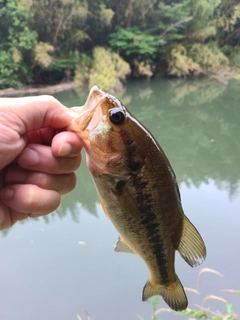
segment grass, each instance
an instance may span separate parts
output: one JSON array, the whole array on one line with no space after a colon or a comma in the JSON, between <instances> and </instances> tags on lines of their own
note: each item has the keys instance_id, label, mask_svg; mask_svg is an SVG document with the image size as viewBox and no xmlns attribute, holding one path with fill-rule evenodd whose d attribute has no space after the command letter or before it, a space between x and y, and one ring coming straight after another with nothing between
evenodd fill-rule
<instances>
[{"instance_id":1,"label":"grass","mask_svg":"<svg viewBox=\"0 0 240 320\"><path fill-rule=\"evenodd\" d=\"M158 308L159 302L161 298L160 296L155 296L150 300L146 301L151 304L152 310L152 315L150 320L156 320L165 318L163 313L168 312L175 313L175 315L190 320L195 320L199 319L206 320L240 320L240 316L236 314L233 310L233 305L225 299L221 297L214 295L207 295L202 301L201 306L196 304L194 309L187 308L186 310L180 312L176 312L169 308ZM192 288L185 288L184 287L185 291L192 292L196 294L200 294L199 289L200 283L202 276L206 273L211 273L218 276L223 278L223 275L219 272L213 269L207 268L203 268L199 273L197 279L196 289ZM214 300L223 303L225 307L224 311L213 310L205 307L206 302ZM86 310L84 319L77 315L77 320L94 320L89 315ZM228 292L236 294L240 294L240 290L227 289L223 289L222 292ZM139 316L138 316L139 320L146 320Z\"/></svg>"},{"instance_id":2,"label":"grass","mask_svg":"<svg viewBox=\"0 0 240 320\"><path fill-rule=\"evenodd\" d=\"M85 310L85 314L86 318L84 319L88 320L92 320L93 319L89 316L88 311ZM82 319L78 313L77 315L77 320L83 320L83 317Z\"/></svg>"},{"instance_id":3,"label":"grass","mask_svg":"<svg viewBox=\"0 0 240 320\"><path fill-rule=\"evenodd\" d=\"M234 313L232 304L225 299L221 297L213 295L207 295L203 300L201 306L195 305L196 308L194 309L187 308L186 310L179 312L175 313L176 315L181 316L190 320L202 319L205 320L240 320L240 317L235 313ZM153 312L151 320L156 320L160 319L159 315L164 312L175 312L169 308L158 308L159 296L155 296L151 301L147 301L152 305ZM185 291L189 291L198 294L200 294L199 290L198 290L203 273L211 273L216 275L220 277L224 277L221 273L213 269L208 268L204 268L199 272L197 280L197 289L189 288L185 288ZM210 300L220 301L225 304L225 311L221 312L217 310L212 310L209 308L205 308L205 303ZM224 289L221 291L234 293L236 294L240 294L240 290ZM143 317L139 319L144 320Z\"/></svg>"}]
</instances>

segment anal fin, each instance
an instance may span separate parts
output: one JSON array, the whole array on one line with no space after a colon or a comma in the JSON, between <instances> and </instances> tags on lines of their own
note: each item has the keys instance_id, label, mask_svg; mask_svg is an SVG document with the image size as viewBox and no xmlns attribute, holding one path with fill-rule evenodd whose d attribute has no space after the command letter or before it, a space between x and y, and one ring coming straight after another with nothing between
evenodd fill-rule
<instances>
[{"instance_id":1,"label":"anal fin","mask_svg":"<svg viewBox=\"0 0 240 320\"><path fill-rule=\"evenodd\" d=\"M197 230L185 215L183 215L183 224L182 237L181 237L179 245L177 249L182 257L189 265L193 267L201 264L204 260L206 256L206 248L203 240L201 236Z\"/></svg>"},{"instance_id":2,"label":"anal fin","mask_svg":"<svg viewBox=\"0 0 240 320\"><path fill-rule=\"evenodd\" d=\"M143 293L142 300L145 301L151 297L155 295L161 295L164 300L172 310L179 311L184 310L186 309L188 305L188 301L185 292L181 283L179 279L176 274L176 281L166 286L156 284L154 285L148 280L143 289Z\"/></svg>"},{"instance_id":3,"label":"anal fin","mask_svg":"<svg viewBox=\"0 0 240 320\"><path fill-rule=\"evenodd\" d=\"M118 242L117 241L116 246L114 250L116 252L123 252L135 254L135 253L127 244L121 236L120 235Z\"/></svg>"}]
</instances>

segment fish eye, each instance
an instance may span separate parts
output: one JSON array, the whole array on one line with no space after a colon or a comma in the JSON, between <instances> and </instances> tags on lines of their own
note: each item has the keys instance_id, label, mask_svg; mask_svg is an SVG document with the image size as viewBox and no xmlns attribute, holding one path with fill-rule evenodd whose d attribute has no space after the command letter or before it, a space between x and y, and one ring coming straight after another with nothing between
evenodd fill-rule
<instances>
[{"instance_id":1,"label":"fish eye","mask_svg":"<svg viewBox=\"0 0 240 320\"><path fill-rule=\"evenodd\" d=\"M114 108L112 109L111 109L109 113L109 117L110 121L114 124L119 125L123 123L125 119L125 115L123 111L119 110L119 108Z\"/></svg>"}]
</instances>

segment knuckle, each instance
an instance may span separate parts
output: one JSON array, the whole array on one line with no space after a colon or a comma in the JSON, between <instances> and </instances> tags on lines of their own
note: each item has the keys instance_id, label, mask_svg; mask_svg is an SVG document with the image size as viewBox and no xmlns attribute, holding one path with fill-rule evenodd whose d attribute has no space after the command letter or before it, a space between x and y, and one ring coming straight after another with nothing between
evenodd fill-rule
<instances>
[{"instance_id":1,"label":"knuckle","mask_svg":"<svg viewBox=\"0 0 240 320\"><path fill-rule=\"evenodd\" d=\"M71 191L75 188L77 180L75 173L71 173L71 174L66 175L65 184L64 182L63 187L61 191L60 192L61 194L65 194Z\"/></svg>"},{"instance_id":2,"label":"knuckle","mask_svg":"<svg viewBox=\"0 0 240 320\"><path fill-rule=\"evenodd\" d=\"M54 97L50 95L44 94L46 95L40 95L39 98L41 101L46 102L51 101L49 102L53 101L51 102L57 102L58 100Z\"/></svg>"},{"instance_id":3,"label":"knuckle","mask_svg":"<svg viewBox=\"0 0 240 320\"><path fill-rule=\"evenodd\" d=\"M82 160L81 155L82 154L78 154L77 156L73 158L74 162L73 160L73 171L77 170L79 167L81 163L81 158Z\"/></svg>"},{"instance_id":4,"label":"knuckle","mask_svg":"<svg viewBox=\"0 0 240 320\"><path fill-rule=\"evenodd\" d=\"M28 208L33 211L37 209L39 206L40 201L39 194L36 190L35 186L29 185L26 191L26 192L24 200L26 208Z\"/></svg>"},{"instance_id":5,"label":"knuckle","mask_svg":"<svg viewBox=\"0 0 240 320\"><path fill-rule=\"evenodd\" d=\"M44 173L37 173L37 178L36 176L37 180L35 181L38 181L38 184L40 187L48 189L50 184L50 182L49 175Z\"/></svg>"}]
</instances>

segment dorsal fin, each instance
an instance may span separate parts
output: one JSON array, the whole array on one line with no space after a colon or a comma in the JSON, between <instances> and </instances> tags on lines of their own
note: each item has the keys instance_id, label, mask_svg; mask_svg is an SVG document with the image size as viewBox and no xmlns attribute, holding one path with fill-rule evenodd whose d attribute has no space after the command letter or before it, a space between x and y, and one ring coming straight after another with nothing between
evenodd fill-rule
<instances>
[{"instance_id":1,"label":"dorsal fin","mask_svg":"<svg viewBox=\"0 0 240 320\"><path fill-rule=\"evenodd\" d=\"M193 267L201 264L204 260L206 256L206 248L203 240L201 236L197 230L185 215L183 215L183 222L182 237L181 237L179 245L177 249L182 257L189 265Z\"/></svg>"}]
</instances>

